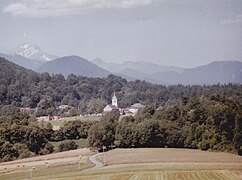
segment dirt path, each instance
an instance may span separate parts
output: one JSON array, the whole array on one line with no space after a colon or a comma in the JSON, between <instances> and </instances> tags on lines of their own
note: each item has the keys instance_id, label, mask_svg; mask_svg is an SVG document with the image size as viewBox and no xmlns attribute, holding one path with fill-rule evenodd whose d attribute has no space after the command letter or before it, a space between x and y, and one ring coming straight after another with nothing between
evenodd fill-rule
<instances>
[{"instance_id":1,"label":"dirt path","mask_svg":"<svg viewBox=\"0 0 242 180\"><path fill-rule=\"evenodd\" d=\"M95 164L95 167L94 167L90 169L95 169L100 168L104 166L101 162L96 159L96 157L104 153L97 153L97 154L90 156L89 159L91 162Z\"/></svg>"}]
</instances>

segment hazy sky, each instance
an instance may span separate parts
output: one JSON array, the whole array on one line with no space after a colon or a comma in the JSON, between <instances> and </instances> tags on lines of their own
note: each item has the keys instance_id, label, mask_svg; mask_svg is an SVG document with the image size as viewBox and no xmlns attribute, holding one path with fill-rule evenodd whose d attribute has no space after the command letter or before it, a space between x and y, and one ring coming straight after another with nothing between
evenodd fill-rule
<instances>
[{"instance_id":1,"label":"hazy sky","mask_svg":"<svg viewBox=\"0 0 242 180\"><path fill-rule=\"evenodd\" d=\"M75 54L90 60L98 57L108 62L139 61L148 61L157 63L161 65L172 65L186 67L192 67L208 63L212 61L225 60L237 60L242 61L242 0L0 0L0 52L9 52L10 49L24 42L31 42L39 46L45 51L58 56L71 55Z\"/></svg>"}]
</instances>

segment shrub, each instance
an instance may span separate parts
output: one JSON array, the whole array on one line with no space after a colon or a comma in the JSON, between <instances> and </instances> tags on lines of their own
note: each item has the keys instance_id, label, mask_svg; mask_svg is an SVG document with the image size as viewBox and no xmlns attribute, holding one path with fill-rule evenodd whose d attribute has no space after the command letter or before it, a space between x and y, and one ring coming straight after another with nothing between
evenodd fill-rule
<instances>
[{"instance_id":1,"label":"shrub","mask_svg":"<svg viewBox=\"0 0 242 180\"><path fill-rule=\"evenodd\" d=\"M70 150L77 149L78 145L74 142L76 141L71 141L65 140L67 141L63 141L62 144L61 142L58 148L58 151L61 152Z\"/></svg>"},{"instance_id":2,"label":"shrub","mask_svg":"<svg viewBox=\"0 0 242 180\"><path fill-rule=\"evenodd\" d=\"M203 141L199 143L199 148L202 150L208 150L210 148L210 144L209 141Z\"/></svg>"},{"instance_id":3,"label":"shrub","mask_svg":"<svg viewBox=\"0 0 242 180\"><path fill-rule=\"evenodd\" d=\"M42 155L49 154L53 152L54 152L54 147L51 143L47 142L49 143L46 143L45 147L40 151L41 156Z\"/></svg>"}]
</instances>

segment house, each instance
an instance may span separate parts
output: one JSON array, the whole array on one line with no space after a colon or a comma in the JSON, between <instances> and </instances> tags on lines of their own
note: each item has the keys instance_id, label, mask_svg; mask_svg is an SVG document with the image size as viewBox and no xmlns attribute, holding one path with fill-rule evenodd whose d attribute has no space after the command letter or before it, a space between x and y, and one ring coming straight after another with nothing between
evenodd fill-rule
<instances>
[{"instance_id":1,"label":"house","mask_svg":"<svg viewBox=\"0 0 242 180\"><path fill-rule=\"evenodd\" d=\"M133 113L129 111L129 108L123 108L122 110L123 114L128 115L132 115Z\"/></svg>"},{"instance_id":2,"label":"house","mask_svg":"<svg viewBox=\"0 0 242 180\"><path fill-rule=\"evenodd\" d=\"M67 105L61 105L57 108L62 109L68 109L72 107L68 105Z\"/></svg>"},{"instance_id":3,"label":"house","mask_svg":"<svg viewBox=\"0 0 242 180\"><path fill-rule=\"evenodd\" d=\"M20 112L23 113L30 113L31 112L31 108L27 107L28 108L20 108Z\"/></svg>"},{"instance_id":4,"label":"house","mask_svg":"<svg viewBox=\"0 0 242 180\"><path fill-rule=\"evenodd\" d=\"M138 110L144 107L145 106L140 103L136 103L132 105L131 105L129 109L130 112L134 114L137 114Z\"/></svg>"},{"instance_id":5,"label":"house","mask_svg":"<svg viewBox=\"0 0 242 180\"><path fill-rule=\"evenodd\" d=\"M165 108L163 106L159 106L156 110L157 111L161 111Z\"/></svg>"},{"instance_id":6,"label":"house","mask_svg":"<svg viewBox=\"0 0 242 180\"><path fill-rule=\"evenodd\" d=\"M108 105L104 108L103 112L106 113L107 112L111 112L113 110L118 110L120 109L113 105Z\"/></svg>"}]
</instances>

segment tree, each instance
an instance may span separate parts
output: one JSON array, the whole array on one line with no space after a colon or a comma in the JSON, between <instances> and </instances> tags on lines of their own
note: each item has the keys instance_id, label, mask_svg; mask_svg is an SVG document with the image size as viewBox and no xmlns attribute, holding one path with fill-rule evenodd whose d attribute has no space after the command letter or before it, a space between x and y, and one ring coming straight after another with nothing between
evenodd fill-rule
<instances>
[{"instance_id":1,"label":"tree","mask_svg":"<svg viewBox=\"0 0 242 180\"><path fill-rule=\"evenodd\" d=\"M59 130L62 135L63 139L69 140L73 140L83 138L87 138L90 127L94 124L98 122L81 121L77 120L75 121L71 121L65 122L63 126Z\"/></svg>"},{"instance_id":2,"label":"tree","mask_svg":"<svg viewBox=\"0 0 242 180\"><path fill-rule=\"evenodd\" d=\"M124 148L131 147L133 146L133 139L135 127L136 124L134 123L135 119L131 116L126 116L121 119L121 120L118 124L116 128L115 140L115 144L116 146Z\"/></svg>"},{"instance_id":3,"label":"tree","mask_svg":"<svg viewBox=\"0 0 242 180\"><path fill-rule=\"evenodd\" d=\"M105 100L98 98L96 99L91 99L88 104L87 107L87 112L90 114L98 113L102 113L105 106L106 106L107 102Z\"/></svg>"},{"instance_id":4,"label":"tree","mask_svg":"<svg viewBox=\"0 0 242 180\"><path fill-rule=\"evenodd\" d=\"M161 130L159 124L159 123L157 120L149 119L147 120L146 120L136 126L135 135L134 134L135 138L134 143L137 147L159 147L164 146L164 138L162 133L161 135Z\"/></svg>"},{"instance_id":5,"label":"tree","mask_svg":"<svg viewBox=\"0 0 242 180\"><path fill-rule=\"evenodd\" d=\"M242 146L241 148L242 144L242 111L241 109L239 110L238 111L235 117L235 124L234 133L234 137L233 141L235 145L235 148L238 149L240 156L242 153L241 154L242 148Z\"/></svg>"},{"instance_id":6,"label":"tree","mask_svg":"<svg viewBox=\"0 0 242 180\"><path fill-rule=\"evenodd\" d=\"M26 143L30 151L35 152L33 153L39 154L40 150L43 149L48 141L48 138L47 140L45 133L44 135L44 131L41 128L37 126L31 125L29 129L27 131L25 135Z\"/></svg>"},{"instance_id":7,"label":"tree","mask_svg":"<svg viewBox=\"0 0 242 180\"><path fill-rule=\"evenodd\" d=\"M103 146L103 142L102 141L105 131L103 128L104 127L99 124L101 123L97 123L97 124L92 125L90 129L89 128L88 137L88 144L92 147L96 147L101 148Z\"/></svg>"},{"instance_id":8,"label":"tree","mask_svg":"<svg viewBox=\"0 0 242 180\"><path fill-rule=\"evenodd\" d=\"M107 150L108 149L114 144L115 139L115 135L116 127L118 123L119 115L119 111L111 111L103 116L100 121L99 123L95 124L91 127L89 131L88 136L89 145L96 147L106 146Z\"/></svg>"},{"instance_id":9,"label":"tree","mask_svg":"<svg viewBox=\"0 0 242 180\"><path fill-rule=\"evenodd\" d=\"M56 109L52 98L49 96L45 96L47 97L43 97L45 98L41 100L40 101L37 106L36 116L48 115L52 115L56 113Z\"/></svg>"}]
</instances>

